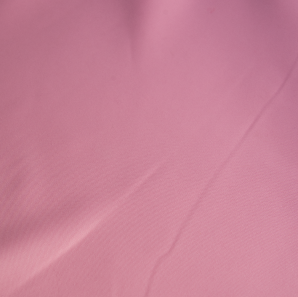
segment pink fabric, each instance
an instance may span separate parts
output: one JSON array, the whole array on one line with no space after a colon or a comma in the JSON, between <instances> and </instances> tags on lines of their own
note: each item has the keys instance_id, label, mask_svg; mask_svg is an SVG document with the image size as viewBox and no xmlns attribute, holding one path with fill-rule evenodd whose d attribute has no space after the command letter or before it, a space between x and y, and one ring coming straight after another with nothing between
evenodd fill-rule
<instances>
[{"instance_id":1,"label":"pink fabric","mask_svg":"<svg viewBox=\"0 0 298 297\"><path fill-rule=\"evenodd\" d=\"M298 297L298 65L298 2L293 0L63 0L1 0L0 5L0 297L182 297Z\"/></svg>"}]
</instances>

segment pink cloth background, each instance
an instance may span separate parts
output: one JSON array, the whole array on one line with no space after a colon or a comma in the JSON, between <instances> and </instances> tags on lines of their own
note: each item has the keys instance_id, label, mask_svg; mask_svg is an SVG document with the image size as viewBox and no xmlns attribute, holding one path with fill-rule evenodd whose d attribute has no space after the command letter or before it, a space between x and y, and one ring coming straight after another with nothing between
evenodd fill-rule
<instances>
[{"instance_id":1,"label":"pink cloth background","mask_svg":"<svg viewBox=\"0 0 298 297\"><path fill-rule=\"evenodd\" d=\"M298 2L294 0L24 0L1 0L0 5L0 297L199 297L298 297L298 65Z\"/></svg>"}]
</instances>

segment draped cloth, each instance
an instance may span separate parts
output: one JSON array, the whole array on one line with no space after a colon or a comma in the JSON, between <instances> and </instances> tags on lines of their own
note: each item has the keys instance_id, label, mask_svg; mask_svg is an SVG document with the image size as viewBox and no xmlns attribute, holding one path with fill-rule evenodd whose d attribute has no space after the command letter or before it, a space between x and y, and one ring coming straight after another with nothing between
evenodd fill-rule
<instances>
[{"instance_id":1,"label":"draped cloth","mask_svg":"<svg viewBox=\"0 0 298 297\"><path fill-rule=\"evenodd\" d=\"M0 297L178 297L182 296L197 297L294 297L298 296L298 23L298 3L294 0L37 0L1 0L0 5Z\"/></svg>"}]
</instances>

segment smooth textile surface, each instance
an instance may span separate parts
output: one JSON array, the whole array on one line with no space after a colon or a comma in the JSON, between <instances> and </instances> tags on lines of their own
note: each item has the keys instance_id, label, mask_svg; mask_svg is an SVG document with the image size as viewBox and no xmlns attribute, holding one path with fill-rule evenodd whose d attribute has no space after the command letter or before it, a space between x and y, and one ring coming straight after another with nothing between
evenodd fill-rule
<instances>
[{"instance_id":1,"label":"smooth textile surface","mask_svg":"<svg viewBox=\"0 0 298 297\"><path fill-rule=\"evenodd\" d=\"M71 0L1 0L0 5L0 297L199 297L298 297L298 289L298 2L293 0Z\"/></svg>"}]
</instances>

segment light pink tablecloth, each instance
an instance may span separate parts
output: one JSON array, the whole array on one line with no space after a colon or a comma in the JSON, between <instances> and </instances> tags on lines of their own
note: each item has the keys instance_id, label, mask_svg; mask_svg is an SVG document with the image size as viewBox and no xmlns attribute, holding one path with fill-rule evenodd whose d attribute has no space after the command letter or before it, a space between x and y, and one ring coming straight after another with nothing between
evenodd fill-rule
<instances>
[{"instance_id":1,"label":"light pink tablecloth","mask_svg":"<svg viewBox=\"0 0 298 297\"><path fill-rule=\"evenodd\" d=\"M291 0L0 0L0 297L285 297L298 297L298 64L298 1Z\"/></svg>"}]
</instances>

